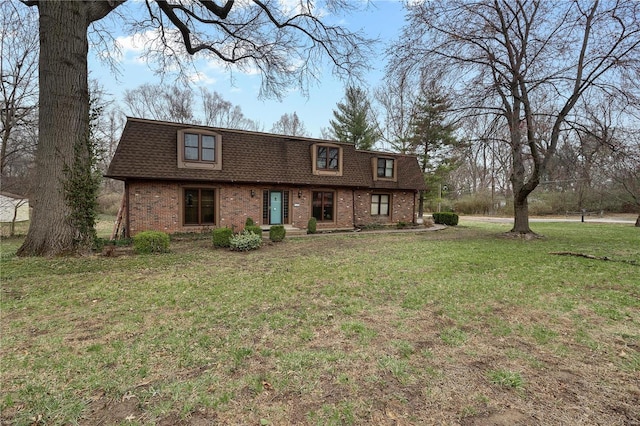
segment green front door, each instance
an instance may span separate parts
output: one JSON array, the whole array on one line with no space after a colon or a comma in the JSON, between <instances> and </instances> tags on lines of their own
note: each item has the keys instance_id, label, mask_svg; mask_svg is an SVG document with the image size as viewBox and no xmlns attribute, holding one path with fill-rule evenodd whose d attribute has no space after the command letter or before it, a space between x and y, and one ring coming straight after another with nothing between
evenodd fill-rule
<instances>
[{"instance_id":1,"label":"green front door","mask_svg":"<svg viewBox=\"0 0 640 426\"><path fill-rule=\"evenodd\" d=\"M271 191L270 194L270 225L277 225L282 224L282 192L278 191Z\"/></svg>"}]
</instances>

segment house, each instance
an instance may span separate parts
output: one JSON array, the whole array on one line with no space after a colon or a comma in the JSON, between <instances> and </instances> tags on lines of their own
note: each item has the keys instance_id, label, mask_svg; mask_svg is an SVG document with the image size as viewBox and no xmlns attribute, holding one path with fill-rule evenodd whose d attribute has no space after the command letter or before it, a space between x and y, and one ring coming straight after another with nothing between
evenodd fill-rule
<instances>
[{"instance_id":1,"label":"house","mask_svg":"<svg viewBox=\"0 0 640 426\"><path fill-rule=\"evenodd\" d=\"M132 236L144 230L157 230L170 233L183 232L197 232L216 227L228 227L240 231L249 216L260 226L283 224L291 228L306 229L310 217L316 217L318 230L353 229L358 226L374 224L414 223L417 215L418 192L426 187L415 156L356 150L353 145L323 140L166 122L129 117L106 176L110 178L124 181L123 224L126 235Z\"/></svg>"},{"instance_id":2,"label":"house","mask_svg":"<svg viewBox=\"0 0 640 426\"><path fill-rule=\"evenodd\" d=\"M0 222L18 222L30 220L29 213L29 200L24 196L6 192L0 192Z\"/></svg>"}]
</instances>

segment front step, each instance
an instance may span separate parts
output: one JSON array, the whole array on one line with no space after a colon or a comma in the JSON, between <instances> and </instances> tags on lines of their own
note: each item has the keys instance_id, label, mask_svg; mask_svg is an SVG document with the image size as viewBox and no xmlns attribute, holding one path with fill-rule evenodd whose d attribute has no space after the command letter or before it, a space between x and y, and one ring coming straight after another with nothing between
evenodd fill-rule
<instances>
[{"instance_id":1,"label":"front step","mask_svg":"<svg viewBox=\"0 0 640 426\"><path fill-rule=\"evenodd\" d=\"M285 230L286 232L286 236L293 236L306 235L307 231L304 229L294 227L290 225L284 225ZM261 228L263 232L263 236L267 237L268 238L271 225L262 225Z\"/></svg>"}]
</instances>

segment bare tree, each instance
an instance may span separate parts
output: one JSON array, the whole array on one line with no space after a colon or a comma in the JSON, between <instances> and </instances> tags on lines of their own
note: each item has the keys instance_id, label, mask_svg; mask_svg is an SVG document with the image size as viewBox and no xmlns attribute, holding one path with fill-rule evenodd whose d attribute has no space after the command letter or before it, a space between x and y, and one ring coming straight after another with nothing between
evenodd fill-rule
<instances>
[{"instance_id":1,"label":"bare tree","mask_svg":"<svg viewBox=\"0 0 640 426\"><path fill-rule=\"evenodd\" d=\"M290 136L299 136L306 137L310 136L304 124L299 118L296 112L291 113L293 114L284 113L281 117L272 127L271 132Z\"/></svg>"},{"instance_id":2,"label":"bare tree","mask_svg":"<svg viewBox=\"0 0 640 426\"><path fill-rule=\"evenodd\" d=\"M579 2L552 2L529 0L445 0L434 2L407 2L407 23L400 41L390 51L392 58L390 71L400 76L421 75L426 72L436 74L458 91L459 107L499 117L502 126L508 130L512 164L510 178L514 199L514 225L511 232L521 234L532 233L529 224L528 196L539 184L555 154L561 135L567 130L566 119L581 98L595 96L599 93L636 99L640 93L640 3L634 0ZM549 128L541 123L550 123Z\"/></svg>"},{"instance_id":3,"label":"bare tree","mask_svg":"<svg viewBox=\"0 0 640 426\"><path fill-rule=\"evenodd\" d=\"M640 135L636 130L635 134L629 134L630 140L627 144L612 145L611 150L611 156L612 160L608 169L607 167L608 175L612 180L620 185L627 197L629 204L635 207L638 214L635 224L636 227L640 227Z\"/></svg>"},{"instance_id":4,"label":"bare tree","mask_svg":"<svg viewBox=\"0 0 640 426\"><path fill-rule=\"evenodd\" d=\"M412 152L412 144L411 139L412 133L411 122L412 118L415 114L415 102L416 94L415 87L408 85L405 79L401 78L390 78L379 88L375 92L374 97L377 102L382 108L382 127L379 132L384 143L388 146L390 150L404 154Z\"/></svg>"},{"instance_id":5,"label":"bare tree","mask_svg":"<svg viewBox=\"0 0 640 426\"><path fill-rule=\"evenodd\" d=\"M0 112L1 134L0 175L11 174L26 174L28 164L32 161L35 145L33 136L37 127L38 89L37 83L38 67L38 24L37 13L21 7L14 2L0 2L0 75L2 82L2 104Z\"/></svg>"},{"instance_id":6,"label":"bare tree","mask_svg":"<svg viewBox=\"0 0 640 426\"><path fill-rule=\"evenodd\" d=\"M258 0L238 2L228 0L221 5L212 0L189 1L165 0L152 2L147 0L144 4L148 18L137 21L130 20L135 14L120 13L121 19L130 19L129 26L134 31L148 31L157 35L148 45L151 59L157 59L160 68L173 69L165 65L188 63L183 52L216 61L231 67L259 72L262 76L262 94L278 97L289 86L294 84L305 87L310 80L318 78L320 68L328 60L337 74L347 76L365 66L363 51L369 47L366 39L339 26L331 26L319 18L319 13L350 10L353 3L345 0L328 0L321 12L310 2L301 2L298 7L285 9L280 2ZM39 105L39 141L36 156L37 181L31 225L24 243L18 251L18 255L53 255L76 252L78 248L78 229L67 220L71 208L64 195L65 170L72 167L90 153L73 150L89 136L89 104L87 59L89 27L120 10L125 0L94 1L22 0L25 5L38 7L40 28Z\"/></svg>"},{"instance_id":7,"label":"bare tree","mask_svg":"<svg viewBox=\"0 0 640 426\"><path fill-rule=\"evenodd\" d=\"M194 96L193 90L189 87L179 87L175 85L168 86L163 84L152 84L146 83L134 89L124 91L125 92L123 101L133 115L157 120L170 121L182 123L195 123L193 110Z\"/></svg>"},{"instance_id":8,"label":"bare tree","mask_svg":"<svg viewBox=\"0 0 640 426\"><path fill-rule=\"evenodd\" d=\"M246 117L239 106L235 106L230 102L226 100L217 92L211 92L204 88L196 92L189 86L181 87L177 85L169 86L161 83L155 84L146 83L134 89L125 91L124 102L131 114L135 116L149 118L157 120L185 123L202 123L208 126L252 130L260 130L259 123ZM193 109L195 105L202 105L201 111Z\"/></svg>"},{"instance_id":9,"label":"bare tree","mask_svg":"<svg viewBox=\"0 0 640 426\"><path fill-rule=\"evenodd\" d=\"M262 127L257 121L247 118L242 111L241 107L233 104L229 101L225 100L218 92L211 92L206 89L202 89L201 92L203 108L203 123L209 126L259 131Z\"/></svg>"}]
</instances>

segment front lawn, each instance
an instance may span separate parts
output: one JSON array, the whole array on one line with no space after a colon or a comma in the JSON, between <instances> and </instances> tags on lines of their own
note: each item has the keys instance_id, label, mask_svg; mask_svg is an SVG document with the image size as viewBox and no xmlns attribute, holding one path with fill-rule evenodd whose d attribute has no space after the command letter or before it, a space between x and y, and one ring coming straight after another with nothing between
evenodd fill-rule
<instances>
[{"instance_id":1,"label":"front lawn","mask_svg":"<svg viewBox=\"0 0 640 426\"><path fill-rule=\"evenodd\" d=\"M213 248L209 240L173 241L170 254L159 255L46 259L13 257L21 240L2 240L1 359L0 405L3 424L124 424L128 425L219 424L229 425L448 424L598 424L619 425L640 423L640 230L632 226L579 223L538 223L533 228L546 238L526 241L501 237L508 224L479 223L420 233L327 235L291 238L246 254ZM559 256L554 252L569 252L598 257Z\"/></svg>"}]
</instances>

